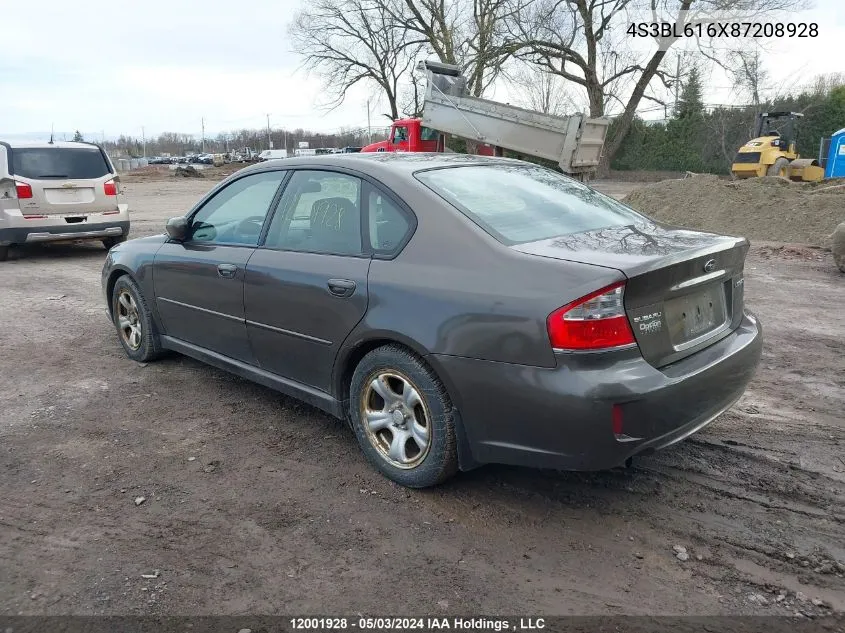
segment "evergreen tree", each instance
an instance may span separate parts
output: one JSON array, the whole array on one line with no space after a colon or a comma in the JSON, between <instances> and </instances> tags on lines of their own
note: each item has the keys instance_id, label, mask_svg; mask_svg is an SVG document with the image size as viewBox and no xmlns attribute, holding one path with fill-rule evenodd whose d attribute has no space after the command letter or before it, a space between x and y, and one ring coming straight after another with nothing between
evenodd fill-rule
<instances>
[{"instance_id":1,"label":"evergreen tree","mask_svg":"<svg viewBox=\"0 0 845 633\"><path fill-rule=\"evenodd\" d=\"M72 140L75 142L84 142L84 138L78 129L75 132Z\"/></svg>"},{"instance_id":2,"label":"evergreen tree","mask_svg":"<svg viewBox=\"0 0 845 633\"><path fill-rule=\"evenodd\" d=\"M689 72L687 79L683 84L677 108L676 117L680 119L689 118L693 116L700 115L704 110L704 106L702 94L702 88L700 75L697 67L693 65Z\"/></svg>"}]
</instances>

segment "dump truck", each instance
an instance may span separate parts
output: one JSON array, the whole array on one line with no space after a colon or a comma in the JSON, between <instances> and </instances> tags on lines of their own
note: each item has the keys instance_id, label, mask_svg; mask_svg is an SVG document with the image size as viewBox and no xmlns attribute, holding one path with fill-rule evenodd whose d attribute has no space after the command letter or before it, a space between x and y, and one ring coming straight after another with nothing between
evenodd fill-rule
<instances>
[{"instance_id":1,"label":"dump truck","mask_svg":"<svg viewBox=\"0 0 845 633\"><path fill-rule=\"evenodd\" d=\"M409 151L416 152L448 151L446 135L456 136L478 144L478 154L503 156L505 150L521 155L555 161L563 173L584 180L588 179L598 168L610 119L589 117L582 113L566 116L556 116L472 96L468 92L466 79L458 66L423 60L417 67L426 73L427 82L421 118L394 121L388 140L366 146L361 152Z\"/></svg>"},{"instance_id":2,"label":"dump truck","mask_svg":"<svg viewBox=\"0 0 845 633\"><path fill-rule=\"evenodd\" d=\"M796 112L777 111L758 114L754 137L738 149L731 171L735 178L741 179L766 176L780 176L795 181L821 181L824 177L824 170L816 159L801 158L796 149L797 132L795 123L804 115Z\"/></svg>"}]
</instances>

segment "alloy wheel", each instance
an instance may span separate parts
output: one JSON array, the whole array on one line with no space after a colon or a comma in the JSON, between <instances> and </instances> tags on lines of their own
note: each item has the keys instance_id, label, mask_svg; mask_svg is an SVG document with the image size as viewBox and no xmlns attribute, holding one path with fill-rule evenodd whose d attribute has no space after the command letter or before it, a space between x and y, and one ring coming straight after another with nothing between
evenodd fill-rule
<instances>
[{"instance_id":1,"label":"alloy wheel","mask_svg":"<svg viewBox=\"0 0 845 633\"><path fill-rule=\"evenodd\" d=\"M118 296L117 307L117 312L118 326L122 339L127 346L134 351L140 348L142 340L142 328L137 305L131 293L126 290L121 290Z\"/></svg>"},{"instance_id":2,"label":"alloy wheel","mask_svg":"<svg viewBox=\"0 0 845 633\"><path fill-rule=\"evenodd\" d=\"M361 416L368 439L384 460L396 467L404 469L414 468L424 460L430 449L432 441L431 418L426 404L418 389L409 378L394 370L375 372L364 384L361 405Z\"/></svg>"}]
</instances>

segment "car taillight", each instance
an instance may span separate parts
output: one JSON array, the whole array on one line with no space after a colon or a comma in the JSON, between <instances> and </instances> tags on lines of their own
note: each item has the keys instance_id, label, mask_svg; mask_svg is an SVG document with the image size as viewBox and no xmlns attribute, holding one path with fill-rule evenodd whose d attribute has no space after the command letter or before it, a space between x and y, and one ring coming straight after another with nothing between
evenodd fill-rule
<instances>
[{"instance_id":1,"label":"car taillight","mask_svg":"<svg viewBox=\"0 0 845 633\"><path fill-rule=\"evenodd\" d=\"M16 194L18 199L29 199L33 197L33 192L31 187L29 184L17 181L15 182Z\"/></svg>"},{"instance_id":2,"label":"car taillight","mask_svg":"<svg viewBox=\"0 0 845 633\"><path fill-rule=\"evenodd\" d=\"M547 317L547 326L552 348L566 350L599 350L629 345L636 342L624 309L624 281L596 291L556 310Z\"/></svg>"},{"instance_id":3,"label":"car taillight","mask_svg":"<svg viewBox=\"0 0 845 633\"><path fill-rule=\"evenodd\" d=\"M106 196L117 196L117 188L116 184L114 180L110 180L104 183L104 192Z\"/></svg>"}]
</instances>

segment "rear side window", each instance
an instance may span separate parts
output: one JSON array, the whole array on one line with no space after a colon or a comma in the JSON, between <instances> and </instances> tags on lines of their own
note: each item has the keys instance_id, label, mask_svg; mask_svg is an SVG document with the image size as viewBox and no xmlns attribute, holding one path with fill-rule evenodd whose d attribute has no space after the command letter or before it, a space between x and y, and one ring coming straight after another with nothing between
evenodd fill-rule
<instances>
[{"instance_id":1,"label":"rear side window","mask_svg":"<svg viewBox=\"0 0 845 633\"><path fill-rule=\"evenodd\" d=\"M15 174L22 177L32 179L96 179L111 173L100 149L96 147L86 148L76 148L54 147L52 148L16 148L12 150L12 164Z\"/></svg>"},{"instance_id":2,"label":"rear side window","mask_svg":"<svg viewBox=\"0 0 845 633\"><path fill-rule=\"evenodd\" d=\"M464 166L418 172L416 177L502 243L510 245L542 240L565 235L644 222L646 218L618 202L554 171L537 166L499 164L501 165Z\"/></svg>"}]
</instances>

